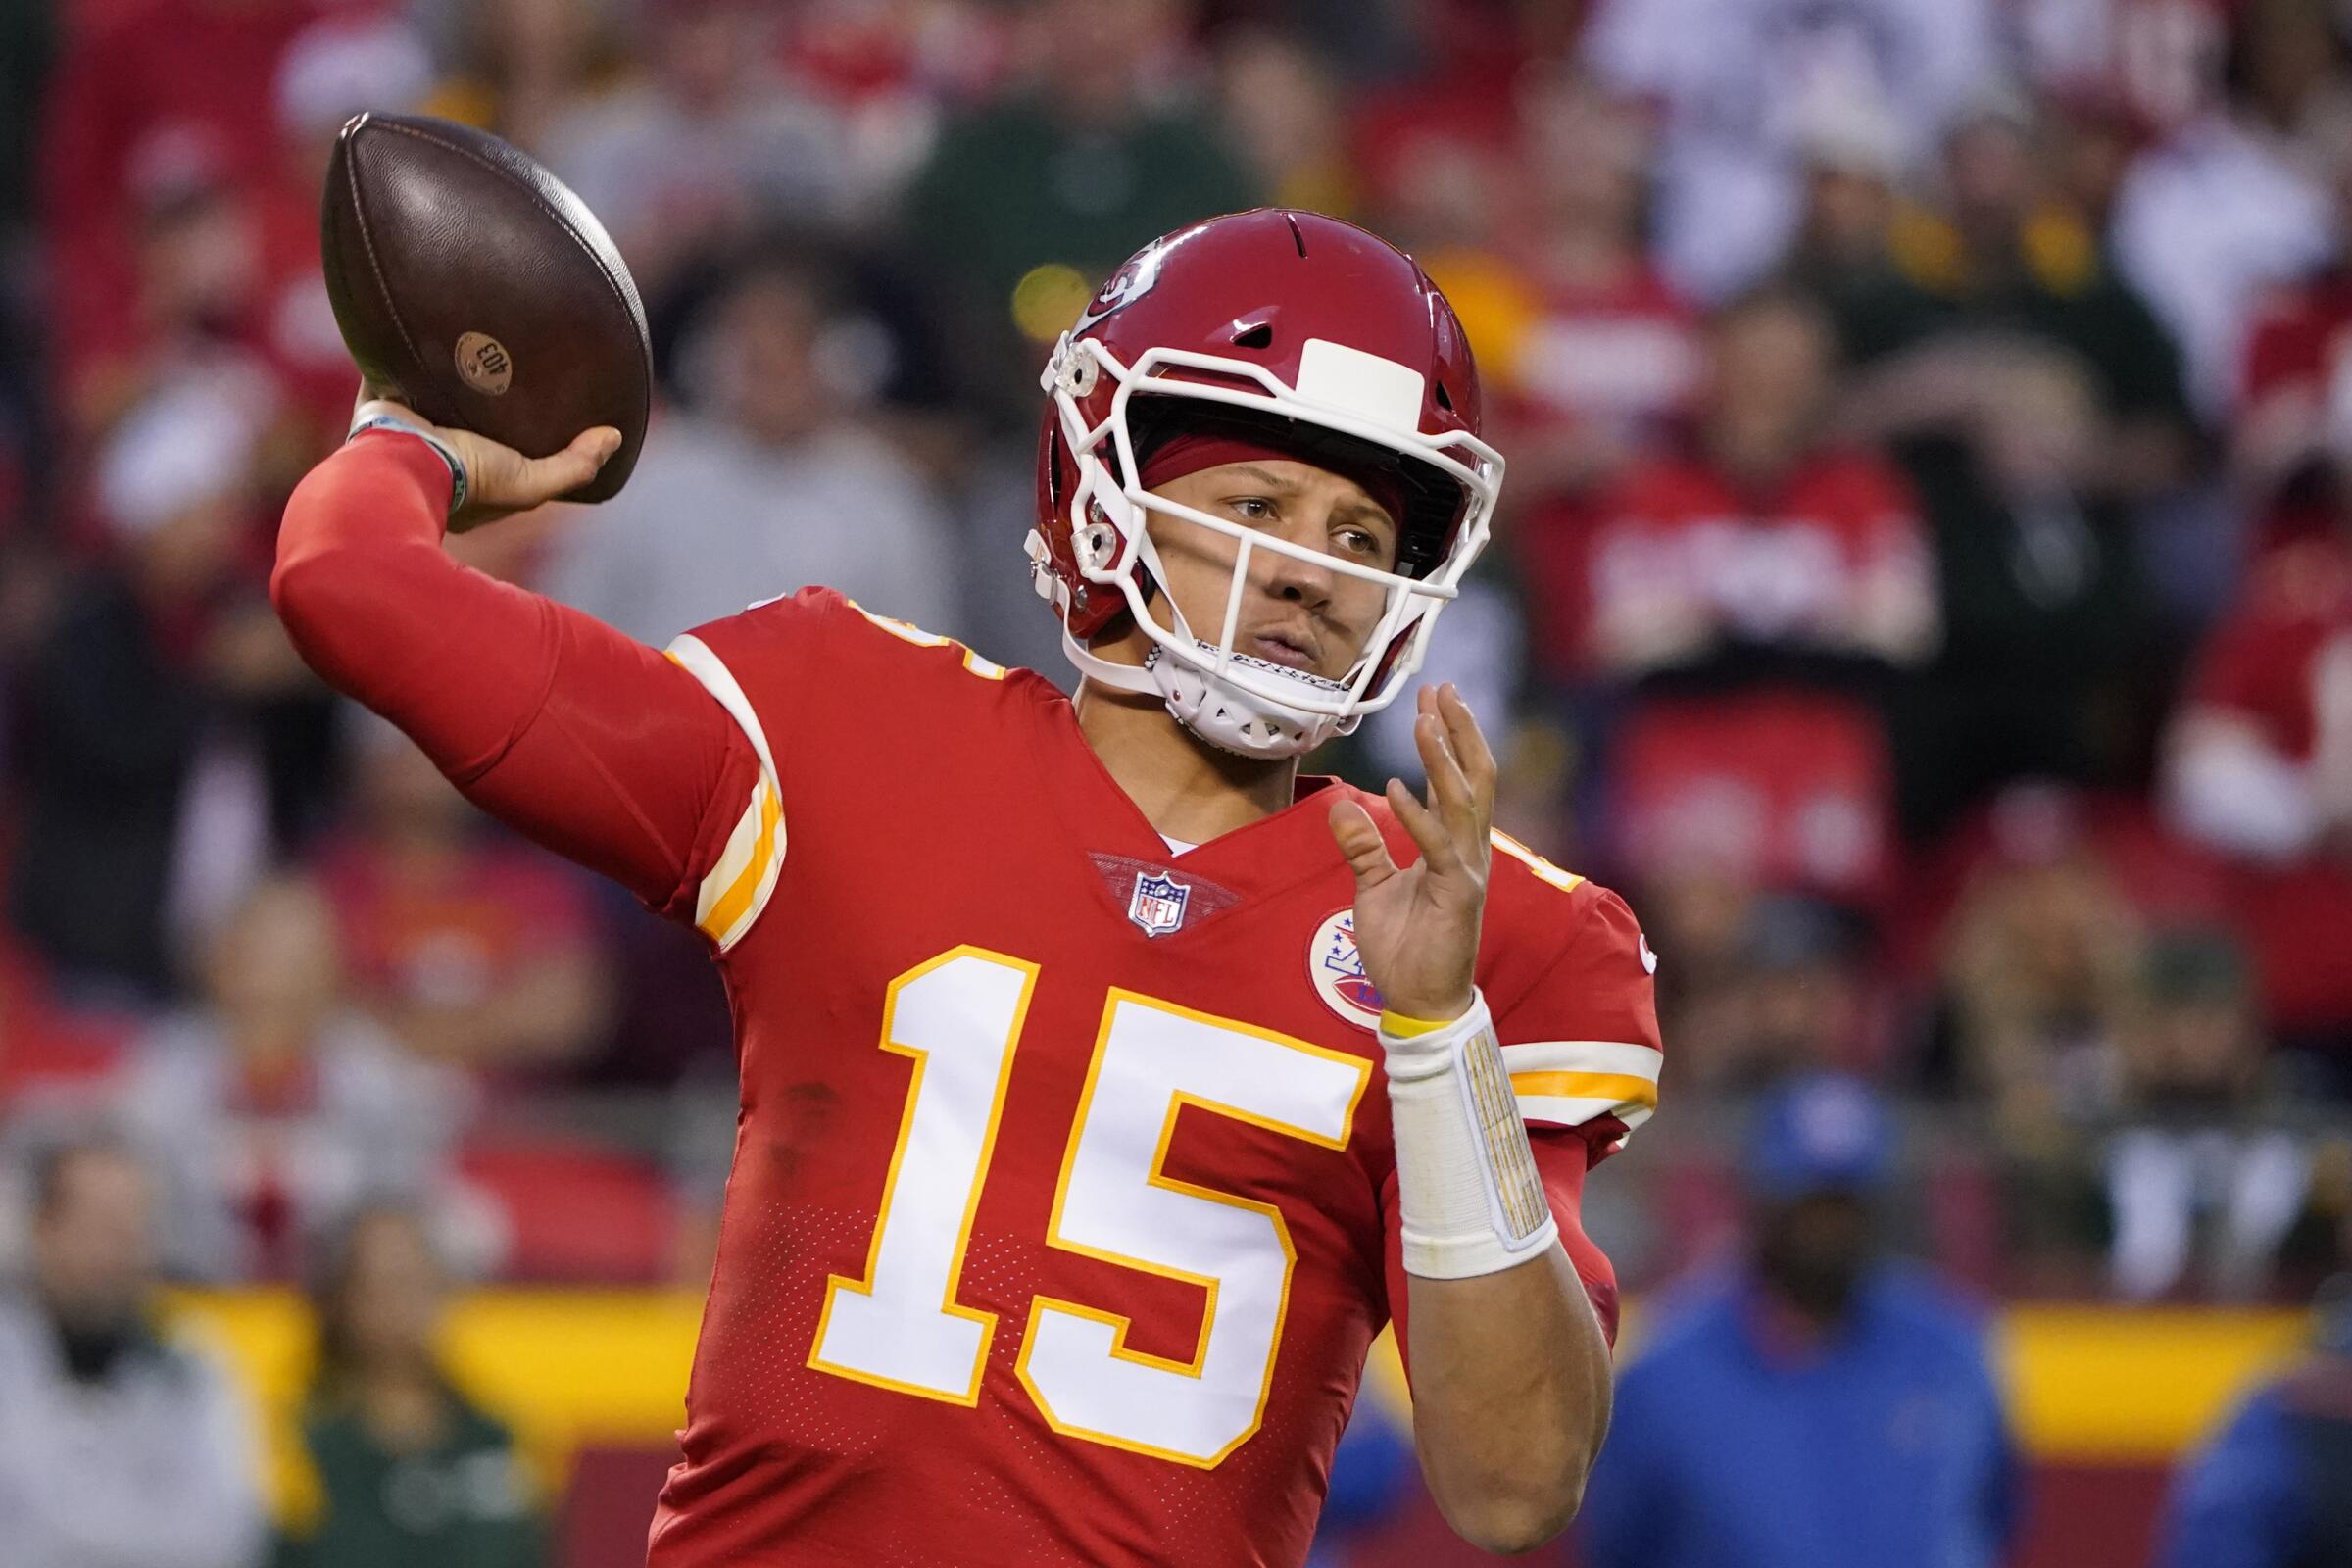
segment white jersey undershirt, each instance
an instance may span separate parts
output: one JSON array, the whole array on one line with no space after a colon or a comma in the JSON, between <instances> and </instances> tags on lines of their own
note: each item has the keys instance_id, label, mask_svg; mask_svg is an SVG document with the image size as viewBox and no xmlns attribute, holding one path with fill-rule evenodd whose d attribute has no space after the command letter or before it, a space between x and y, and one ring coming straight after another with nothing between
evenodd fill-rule
<instances>
[{"instance_id":1,"label":"white jersey undershirt","mask_svg":"<svg viewBox=\"0 0 2352 1568\"><path fill-rule=\"evenodd\" d=\"M1197 848L1198 844L1185 842L1164 833L1160 834L1172 857L1180 857Z\"/></svg>"}]
</instances>

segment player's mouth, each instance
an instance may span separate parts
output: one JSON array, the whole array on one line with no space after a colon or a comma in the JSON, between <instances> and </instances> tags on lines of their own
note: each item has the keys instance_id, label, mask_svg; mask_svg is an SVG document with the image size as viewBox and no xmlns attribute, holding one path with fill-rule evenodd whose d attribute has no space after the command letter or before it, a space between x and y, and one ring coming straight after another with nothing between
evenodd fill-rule
<instances>
[{"instance_id":1,"label":"player's mouth","mask_svg":"<svg viewBox=\"0 0 2352 1568\"><path fill-rule=\"evenodd\" d=\"M1259 633L1252 635L1243 650L1271 662L1309 672L1314 672L1316 661L1314 649L1302 640L1284 633Z\"/></svg>"}]
</instances>

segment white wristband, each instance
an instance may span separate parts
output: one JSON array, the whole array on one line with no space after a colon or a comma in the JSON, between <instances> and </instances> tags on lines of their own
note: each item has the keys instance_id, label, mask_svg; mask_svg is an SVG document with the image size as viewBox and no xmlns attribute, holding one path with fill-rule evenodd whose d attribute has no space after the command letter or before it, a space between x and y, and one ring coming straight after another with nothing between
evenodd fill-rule
<instances>
[{"instance_id":1,"label":"white wristband","mask_svg":"<svg viewBox=\"0 0 2352 1568\"><path fill-rule=\"evenodd\" d=\"M1427 1278L1468 1278L1517 1266L1547 1249L1558 1235L1483 995L1474 992L1473 1004L1463 1018L1414 1035L1392 1032L1385 1022L1379 1037L1386 1055L1398 1181L1403 1264L1408 1273Z\"/></svg>"},{"instance_id":2,"label":"white wristband","mask_svg":"<svg viewBox=\"0 0 2352 1568\"><path fill-rule=\"evenodd\" d=\"M441 458L452 474L452 493L447 515L454 517L468 498L469 481L463 462L452 447L432 433L395 413L382 400L370 400L357 410L345 443L368 430L389 429L411 435L423 442Z\"/></svg>"}]
</instances>

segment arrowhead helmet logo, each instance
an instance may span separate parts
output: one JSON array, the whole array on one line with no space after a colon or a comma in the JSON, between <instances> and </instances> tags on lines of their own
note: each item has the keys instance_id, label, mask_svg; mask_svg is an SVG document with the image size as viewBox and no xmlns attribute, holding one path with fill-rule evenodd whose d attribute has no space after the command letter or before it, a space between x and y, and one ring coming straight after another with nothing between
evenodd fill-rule
<instances>
[{"instance_id":1,"label":"arrowhead helmet logo","mask_svg":"<svg viewBox=\"0 0 2352 1568\"><path fill-rule=\"evenodd\" d=\"M1170 244L1154 243L1128 260L1102 287L1091 301L1070 333L1072 337L1080 336L1110 315L1148 294L1156 284Z\"/></svg>"}]
</instances>

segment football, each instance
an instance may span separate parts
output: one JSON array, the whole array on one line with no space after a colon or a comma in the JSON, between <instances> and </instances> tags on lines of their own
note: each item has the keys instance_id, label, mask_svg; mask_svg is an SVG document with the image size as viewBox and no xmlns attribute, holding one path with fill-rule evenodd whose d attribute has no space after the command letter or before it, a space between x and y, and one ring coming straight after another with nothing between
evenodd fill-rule
<instances>
[{"instance_id":1,"label":"football","mask_svg":"<svg viewBox=\"0 0 2352 1568\"><path fill-rule=\"evenodd\" d=\"M601 223L575 195L537 162L494 135L437 119L363 113L344 124L331 157L322 200L321 248L325 280L344 344L368 379L436 424L472 430L535 458L553 454L589 426L610 425L621 430L623 442L591 482L564 499L587 502L607 500L624 486L637 459L651 410L652 365L646 315L630 274Z\"/></svg>"}]
</instances>

